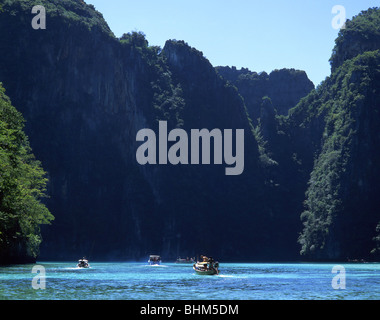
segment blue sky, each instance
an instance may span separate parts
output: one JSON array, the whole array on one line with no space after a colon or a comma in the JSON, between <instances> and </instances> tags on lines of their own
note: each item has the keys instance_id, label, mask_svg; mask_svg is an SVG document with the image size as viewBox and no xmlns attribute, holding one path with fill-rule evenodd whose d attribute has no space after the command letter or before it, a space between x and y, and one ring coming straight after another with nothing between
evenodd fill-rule
<instances>
[{"instance_id":1,"label":"blue sky","mask_svg":"<svg viewBox=\"0 0 380 320\"><path fill-rule=\"evenodd\" d=\"M124 33L135 31L141 31L145 33L150 45L164 46L166 40L171 39L183 40L203 53L214 66L227 66L245 67L257 72L265 71L269 73L274 69L289 68L305 70L316 86L330 74L329 59L339 30L333 28L332 21L337 14L332 14L332 8L338 4L345 8L347 20L370 7L380 6L380 0L290 0L286 1L276 0L233 0L194 0L190 1L176 0L146 0L142 1L118 0L86 0L87 3L92 4L102 13L115 35L119 37Z\"/></svg>"}]
</instances>

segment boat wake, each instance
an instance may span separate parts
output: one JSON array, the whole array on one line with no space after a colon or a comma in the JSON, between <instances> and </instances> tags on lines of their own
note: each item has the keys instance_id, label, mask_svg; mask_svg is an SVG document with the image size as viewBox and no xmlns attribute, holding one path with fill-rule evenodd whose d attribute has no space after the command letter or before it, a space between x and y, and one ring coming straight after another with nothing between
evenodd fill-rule
<instances>
[{"instance_id":1,"label":"boat wake","mask_svg":"<svg viewBox=\"0 0 380 320\"><path fill-rule=\"evenodd\" d=\"M224 278L246 278L245 276L235 275L227 275L222 274L218 275L219 277Z\"/></svg>"},{"instance_id":2,"label":"boat wake","mask_svg":"<svg viewBox=\"0 0 380 320\"><path fill-rule=\"evenodd\" d=\"M143 265L146 267L165 267L165 268L169 266L165 265Z\"/></svg>"}]
</instances>

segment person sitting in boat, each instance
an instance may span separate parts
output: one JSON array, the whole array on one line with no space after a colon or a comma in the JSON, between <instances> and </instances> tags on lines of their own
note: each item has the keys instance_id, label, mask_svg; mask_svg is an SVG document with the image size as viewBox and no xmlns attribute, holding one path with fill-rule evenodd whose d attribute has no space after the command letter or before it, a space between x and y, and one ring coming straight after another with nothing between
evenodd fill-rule
<instances>
[{"instance_id":1,"label":"person sitting in boat","mask_svg":"<svg viewBox=\"0 0 380 320\"><path fill-rule=\"evenodd\" d=\"M202 258L203 262L208 262L209 258L206 256L201 255L201 260Z\"/></svg>"},{"instance_id":2,"label":"person sitting in boat","mask_svg":"<svg viewBox=\"0 0 380 320\"><path fill-rule=\"evenodd\" d=\"M82 268L89 267L88 260L84 257L81 259L79 259L77 266Z\"/></svg>"}]
</instances>

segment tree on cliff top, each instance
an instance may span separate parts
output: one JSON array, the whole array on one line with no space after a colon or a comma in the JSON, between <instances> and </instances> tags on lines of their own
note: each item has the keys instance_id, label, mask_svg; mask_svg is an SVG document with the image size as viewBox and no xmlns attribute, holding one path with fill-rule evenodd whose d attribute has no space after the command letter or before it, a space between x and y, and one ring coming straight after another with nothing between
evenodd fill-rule
<instances>
[{"instance_id":1,"label":"tree on cliff top","mask_svg":"<svg viewBox=\"0 0 380 320\"><path fill-rule=\"evenodd\" d=\"M380 46L380 8L370 8L367 10L363 11L356 16L346 22L345 27L341 29L338 36L335 41L335 45L330 60L329 59L333 73L346 60L354 58L354 57L367 51L372 51L377 50Z\"/></svg>"}]
</instances>

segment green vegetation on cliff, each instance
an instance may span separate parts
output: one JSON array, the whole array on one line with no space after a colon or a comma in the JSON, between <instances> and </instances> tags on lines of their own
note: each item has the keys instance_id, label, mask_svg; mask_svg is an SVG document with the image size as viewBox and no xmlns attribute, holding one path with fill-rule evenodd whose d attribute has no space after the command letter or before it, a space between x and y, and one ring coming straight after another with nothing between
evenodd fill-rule
<instances>
[{"instance_id":1,"label":"green vegetation on cliff","mask_svg":"<svg viewBox=\"0 0 380 320\"><path fill-rule=\"evenodd\" d=\"M375 236L376 226L380 218L378 213L379 201L375 191L379 182L380 144L378 129L380 124L379 105L380 97L379 93L380 77L380 55L378 51L367 52L343 63L330 78L325 81L310 98L302 101L298 107L299 111L310 106L314 106L313 111L308 111L310 121L322 121L324 125L319 155L316 157L306 196L306 209L301 216L304 222L304 229L299 240L302 246L302 253L312 257L325 259L370 257L369 253L375 245L371 240Z\"/></svg>"},{"instance_id":2,"label":"green vegetation on cliff","mask_svg":"<svg viewBox=\"0 0 380 320\"><path fill-rule=\"evenodd\" d=\"M273 186L265 197L265 201L272 201L272 215L278 210L286 212L284 221L288 226L289 235L300 229L300 235L298 241L301 245L301 254L306 258L314 260L379 259L379 212L380 202L375 194L380 181L380 173L378 167L380 160L378 129L380 125L379 111L380 64L379 54L380 44L380 9L373 8L361 13L346 23L346 28L341 30L337 39L331 60L332 74L314 90L307 95L305 89L311 91L307 78L299 71L285 69L272 72L269 77L266 73L257 74L246 69L236 70L235 68L217 67L218 72L236 86L243 97L253 119L258 121L255 130L260 142L263 156L270 160L266 169L266 178ZM281 102L285 101L283 92L287 92L287 96L291 98L281 113L277 109ZM298 91L283 88L296 78ZM296 225L294 219L300 216L303 224L301 228ZM282 78L276 83L267 84L275 78ZM267 93L269 97L261 98ZM275 223L281 218L280 214Z\"/></svg>"},{"instance_id":3,"label":"green vegetation on cliff","mask_svg":"<svg viewBox=\"0 0 380 320\"><path fill-rule=\"evenodd\" d=\"M40 5L44 7L46 11L46 16L49 18L47 22L52 18L60 17L66 22L68 27L83 27L91 31L98 29L108 35L114 37L114 36L108 25L105 21L102 14L96 10L93 5L88 5L82 0L5 0L1 0L0 9L10 12L14 16L19 15L23 16L27 11L29 14L34 6ZM31 13L29 17L34 17Z\"/></svg>"},{"instance_id":4,"label":"green vegetation on cliff","mask_svg":"<svg viewBox=\"0 0 380 320\"><path fill-rule=\"evenodd\" d=\"M344 28L341 29L338 36L335 41L335 45L330 61L331 67L333 72L340 66L342 65L345 60L351 59L367 51L373 51L379 49L380 43L380 12L379 8L369 8L369 9L360 13L352 19L347 21Z\"/></svg>"},{"instance_id":5,"label":"green vegetation on cliff","mask_svg":"<svg viewBox=\"0 0 380 320\"><path fill-rule=\"evenodd\" d=\"M260 116L262 98L268 96L271 100L274 108L279 115L287 115L290 108L292 108L298 103L300 99L307 95L315 87L309 79L304 71L292 69L287 69L273 70L269 75L265 72L257 73L245 68L238 70L234 67L216 67L218 73L236 87L244 99L251 119L255 124Z\"/></svg>"},{"instance_id":6,"label":"green vegetation on cliff","mask_svg":"<svg viewBox=\"0 0 380 320\"><path fill-rule=\"evenodd\" d=\"M331 60L332 73L316 90L304 71L289 69L274 70L269 74L227 67L214 68L201 52L182 41L168 40L163 48L150 45L142 32L125 33L119 40L114 36L100 13L80 0L31 1L0 0L3 10L0 14L0 77L12 101L27 121L25 129L35 153L49 173L49 198L44 202L57 219L51 227L41 229L45 240L41 247L44 259L75 259L80 255L93 253L96 259L139 259L153 251L171 259L181 255L192 256L205 250L224 260L300 260L300 250L305 257L316 260L375 259L380 247L379 198L375 192L380 184L379 87L379 9L369 9L348 22L338 36ZM2 105L12 111L13 117L1 116L1 217L0 242L3 258L36 257L40 240L39 225L50 221L52 217L40 201L45 192L46 180L40 165L33 157L23 130L21 115L14 110L2 91ZM245 170L241 176L225 177L222 166L139 166L136 162L136 133L143 128L156 128L158 120L168 120L170 129L178 127L188 130L195 128L245 129ZM31 6L43 4L47 10L47 29L42 32L30 28ZM205 235L212 234L212 241L205 241ZM12 24L12 33L6 28Z\"/></svg>"},{"instance_id":7,"label":"green vegetation on cliff","mask_svg":"<svg viewBox=\"0 0 380 320\"><path fill-rule=\"evenodd\" d=\"M54 218L40 200L45 196L47 179L39 161L34 158L26 136L23 131L23 117L11 104L9 99L5 94L0 82L0 263L33 261L37 256L41 239L39 226L50 222Z\"/></svg>"},{"instance_id":8,"label":"green vegetation on cliff","mask_svg":"<svg viewBox=\"0 0 380 320\"><path fill-rule=\"evenodd\" d=\"M181 86L173 84L172 75L167 64L165 55L161 54L161 48L157 46L149 46L144 33L135 31L124 35L119 39L123 49L140 56L144 62L146 71L144 80L151 85L146 86L145 90L142 94L150 100L144 105L149 107L144 110L149 121L155 121L156 123L160 120L167 120L170 126L175 127L179 127L183 126L183 117L182 113L185 103L182 96L183 94ZM153 110L149 109L153 106Z\"/></svg>"},{"instance_id":9,"label":"green vegetation on cliff","mask_svg":"<svg viewBox=\"0 0 380 320\"><path fill-rule=\"evenodd\" d=\"M314 153L314 161L306 194L305 209L301 216L304 227L299 239L302 254L312 259L375 259L379 257L377 227L380 220L379 210L380 202L376 191L380 182L380 172L378 164L380 163L380 138L379 134L380 120L380 10L373 8L361 13L346 23L346 28L340 31L331 59L332 73L318 88L300 102L298 106L290 111L289 122L292 132L293 141L301 141L297 136L310 137L299 144L299 150L308 149L308 156L303 152L299 152L306 158Z\"/></svg>"}]
</instances>

